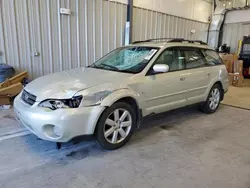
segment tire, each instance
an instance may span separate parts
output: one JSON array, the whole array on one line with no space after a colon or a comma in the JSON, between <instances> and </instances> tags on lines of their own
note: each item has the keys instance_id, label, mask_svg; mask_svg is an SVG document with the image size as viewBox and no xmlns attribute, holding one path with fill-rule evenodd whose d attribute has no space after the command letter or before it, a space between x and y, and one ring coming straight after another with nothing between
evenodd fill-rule
<instances>
[{"instance_id":1,"label":"tire","mask_svg":"<svg viewBox=\"0 0 250 188\"><path fill-rule=\"evenodd\" d=\"M221 101L222 91L222 90L219 84L215 84L211 89L209 93L208 97L205 103L204 102L201 108L201 110L205 113L210 114L216 112L219 107Z\"/></svg>"},{"instance_id":2,"label":"tire","mask_svg":"<svg viewBox=\"0 0 250 188\"><path fill-rule=\"evenodd\" d=\"M96 129L96 136L97 140L101 146L103 148L109 150L114 150L119 148L125 145L130 139L133 133L136 126L136 115L135 111L132 106L124 102L119 102L114 104L110 107L105 110L99 119Z\"/></svg>"}]
</instances>

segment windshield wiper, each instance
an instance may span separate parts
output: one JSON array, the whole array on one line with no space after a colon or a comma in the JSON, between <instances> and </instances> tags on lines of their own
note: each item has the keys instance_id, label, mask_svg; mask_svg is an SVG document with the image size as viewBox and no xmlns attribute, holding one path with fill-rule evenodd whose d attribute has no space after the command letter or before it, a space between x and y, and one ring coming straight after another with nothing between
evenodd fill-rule
<instances>
[{"instance_id":1,"label":"windshield wiper","mask_svg":"<svg viewBox=\"0 0 250 188\"><path fill-rule=\"evenodd\" d=\"M120 71L117 67L110 65L106 64L102 64L98 66L94 64L88 67L94 68L106 70L116 71L120 72ZM103 67L108 67L111 69L106 69Z\"/></svg>"},{"instance_id":2,"label":"windshield wiper","mask_svg":"<svg viewBox=\"0 0 250 188\"><path fill-rule=\"evenodd\" d=\"M106 64L102 64L100 65L105 66L111 68L113 70L120 71L117 67L110 65Z\"/></svg>"},{"instance_id":3,"label":"windshield wiper","mask_svg":"<svg viewBox=\"0 0 250 188\"><path fill-rule=\"evenodd\" d=\"M96 66L95 64L90 65L92 66L88 66L91 68L104 69L104 68L100 66Z\"/></svg>"}]
</instances>

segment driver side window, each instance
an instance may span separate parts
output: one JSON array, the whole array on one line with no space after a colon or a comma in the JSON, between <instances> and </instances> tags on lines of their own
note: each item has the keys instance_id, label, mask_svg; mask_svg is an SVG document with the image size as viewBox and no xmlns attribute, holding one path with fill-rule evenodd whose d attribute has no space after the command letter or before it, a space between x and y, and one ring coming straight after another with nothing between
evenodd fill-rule
<instances>
[{"instance_id":1,"label":"driver side window","mask_svg":"<svg viewBox=\"0 0 250 188\"><path fill-rule=\"evenodd\" d=\"M172 49L168 49L163 52L156 61L154 65L159 64L165 64L169 66L169 72L173 71L182 70L185 68L184 58L181 54L181 50L173 48Z\"/></svg>"}]
</instances>

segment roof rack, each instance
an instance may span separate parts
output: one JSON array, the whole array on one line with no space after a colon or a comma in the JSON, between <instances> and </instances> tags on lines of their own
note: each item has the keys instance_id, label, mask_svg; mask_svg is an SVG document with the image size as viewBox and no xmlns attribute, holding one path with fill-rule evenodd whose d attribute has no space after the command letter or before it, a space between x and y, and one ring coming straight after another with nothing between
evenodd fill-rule
<instances>
[{"instance_id":1,"label":"roof rack","mask_svg":"<svg viewBox=\"0 0 250 188\"><path fill-rule=\"evenodd\" d=\"M199 40L189 40L182 38L154 38L156 39L151 39L139 41L135 41L131 43L134 44L146 42L160 41L165 40L168 42L172 43L173 42L182 42L191 43L195 43L203 45L207 45L208 44L204 42Z\"/></svg>"},{"instance_id":2,"label":"roof rack","mask_svg":"<svg viewBox=\"0 0 250 188\"><path fill-rule=\"evenodd\" d=\"M158 41L162 41L166 40L167 42L172 39L174 38L152 38L154 39L149 39L145 40L137 41L132 42L132 44L140 43L145 42L149 42Z\"/></svg>"},{"instance_id":3,"label":"roof rack","mask_svg":"<svg viewBox=\"0 0 250 188\"><path fill-rule=\"evenodd\" d=\"M195 43L203 45L207 45L208 44L204 42L199 40L193 40L179 39L174 39L167 42L184 42L191 43Z\"/></svg>"},{"instance_id":4,"label":"roof rack","mask_svg":"<svg viewBox=\"0 0 250 188\"><path fill-rule=\"evenodd\" d=\"M146 40L143 41L135 41L131 43L134 44L146 42L150 42Z\"/></svg>"},{"instance_id":5,"label":"roof rack","mask_svg":"<svg viewBox=\"0 0 250 188\"><path fill-rule=\"evenodd\" d=\"M174 39L173 39L167 42L181 42L188 41L183 38L176 38Z\"/></svg>"},{"instance_id":6,"label":"roof rack","mask_svg":"<svg viewBox=\"0 0 250 188\"><path fill-rule=\"evenodd\" d=\"M194 41L190 41L194 43L199 43L203 45L207 45L207 43L200 40L192 40Z\"/></svg>"}]
</instances>

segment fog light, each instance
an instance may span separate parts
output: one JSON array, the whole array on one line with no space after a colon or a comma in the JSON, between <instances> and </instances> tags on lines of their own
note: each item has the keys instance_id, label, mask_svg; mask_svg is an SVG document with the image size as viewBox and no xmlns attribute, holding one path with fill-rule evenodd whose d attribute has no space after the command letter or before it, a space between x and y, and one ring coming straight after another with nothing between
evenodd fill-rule
<instances>
[{"instance_id":1,"label":"fog light","mask_svg":"<svg viewBox=\"0 0 250 188\"><path fill-rule=\"evenodd\" d=\"M59 138L62 134L62 132L60 128L56 126L55 125L53 130L55 135L57 135Z\"/></svg>"},{"instance_id":2,"label":"fog light","mask_svg":"<svg viewBox=\"0 0 250 188\"><path fill-rule=\"evenodd\" d=\"M54 125L48 124L46 125L44 125L43 128L44 134L45 136L50 138L53 139L57 139L61 137L62 137L63 133L62 129L61 128Z\"/></svg>"}]
</instances>

